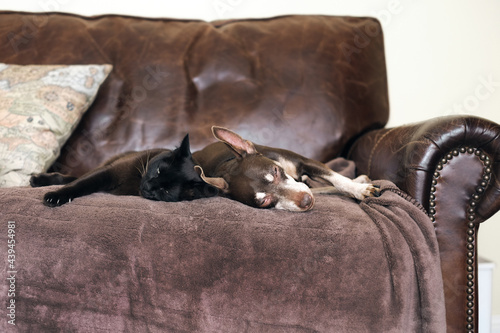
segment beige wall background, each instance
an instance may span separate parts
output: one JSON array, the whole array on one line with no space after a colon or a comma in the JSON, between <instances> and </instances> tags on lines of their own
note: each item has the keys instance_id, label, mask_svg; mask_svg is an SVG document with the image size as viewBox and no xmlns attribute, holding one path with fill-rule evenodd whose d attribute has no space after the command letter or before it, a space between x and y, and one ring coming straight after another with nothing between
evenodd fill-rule
<instances>
[{"instance_id":1,"label":"beige wall background","mask_svg":"<svg viewBox=\"0 0 500 333\"><path fill-rule=\"evenodd\" d=\"M126 0L119 2L96 0L77 1L73 0L54 0L12 1L0 0L0 9L35 11L59 11L90 15L111 13L158 17L191 18L209 20L232 18L252 18L291 14L317 14L363 16L373 16L379 18L384 28L391 109L389 127L425 120L432 117L454 114L470 114L486 118L500 123L500 0L488 0L469 1L463 0L373 0L368 2L341 0L190 0L162 1L144 0L140 1ZM496 263L496 269L494 273L493 312L496 318L500 317L500 213L481 226L479 237L480 241L479 250L480 255Z\"/></svg>"}]
</instances>

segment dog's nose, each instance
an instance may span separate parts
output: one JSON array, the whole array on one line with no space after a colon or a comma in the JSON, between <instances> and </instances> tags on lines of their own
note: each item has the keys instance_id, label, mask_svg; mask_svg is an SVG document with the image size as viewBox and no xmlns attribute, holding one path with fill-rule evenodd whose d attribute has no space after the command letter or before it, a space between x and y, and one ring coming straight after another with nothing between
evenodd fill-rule
<instances>
[{"instance_id":1,"label":"dog's nose","mask_svg":"<svg viewBox=\"0 0 500 333\"><path fill-rule=\"evenodd\" d=\"M312 208L313 202L313 198L311 194L305 193L300 203L300 208L308 209Z\"/></svg>"}]
</instances>

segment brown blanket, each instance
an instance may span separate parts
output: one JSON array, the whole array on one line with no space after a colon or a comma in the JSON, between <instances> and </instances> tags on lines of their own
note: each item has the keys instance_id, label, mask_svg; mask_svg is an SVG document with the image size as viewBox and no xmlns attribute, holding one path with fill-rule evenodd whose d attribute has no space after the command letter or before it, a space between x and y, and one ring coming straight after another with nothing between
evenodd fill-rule
<instances>
[{"instance_id":1,"label":"brown blanket","mask_svg":"<svg viewBox=\"0 0 500 333\"><path fill-rule=\"evenodd\" d=\"M378 198L370 198L360 203L340 196L318 196L313 211L302 213L254 209L224 198L203 199L193 202L170 203L149 201L138 197L120 197L100 193L78 199L59 208L45 208L40 201L48 188L35 189L27 188L0 189L0 252L4 262L0 288L1 311L0 332L360 332L445 332L445 316L443 291L437 244L433 226L419 205L388 182L382 182L383 194ZM15 261L8 262L8 240L15 238ZM14 299L15 310L7 309ZM9 227L15 231L15 236L9 236Z\"/></svg>"}]
</instances>

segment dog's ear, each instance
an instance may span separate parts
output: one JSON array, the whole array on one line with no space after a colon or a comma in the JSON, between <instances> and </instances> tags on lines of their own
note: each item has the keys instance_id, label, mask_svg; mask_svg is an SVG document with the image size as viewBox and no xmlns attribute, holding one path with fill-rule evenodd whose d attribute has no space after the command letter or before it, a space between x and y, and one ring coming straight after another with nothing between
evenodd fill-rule
<instances>
[{"instance_id":1,"label":"dog's ear","mask_svg":"<svg viewBox=\"0 0 500 333\"><path fill-rule=\"evenodd\" d=\"M201 166L195 164L194 168L195 170L205 183L215 187L220 190L224 193L228 193L229 189L229 186L227 182L221 177L206 177L203 170Z\"/></svg>"},{"instance_id":2,"label":"dog's ear","mask_svg":"<svg viewBox=\"0 0 500 333\"><path fill-rule=\"evenodd\" d=\"M244 139L237 134L225 128L220 127L216 126L212 126L212 130L214 137L228 145L232 149L236 156L241 158L247 155L256 154L258 153L253 143L249 141Z\"/></svg>"},{"instance_id":3,"label":"dog's ear","mask_svg":"<svg viewBox=\"0 0 500 333\"><path fill-rule=\"evenodd\" d=\"M180 146L179 149L181 156L186 157L190 157L191 155L189 139L189 134L186 134L182 141Z\"/></svg>"}]
</instances>

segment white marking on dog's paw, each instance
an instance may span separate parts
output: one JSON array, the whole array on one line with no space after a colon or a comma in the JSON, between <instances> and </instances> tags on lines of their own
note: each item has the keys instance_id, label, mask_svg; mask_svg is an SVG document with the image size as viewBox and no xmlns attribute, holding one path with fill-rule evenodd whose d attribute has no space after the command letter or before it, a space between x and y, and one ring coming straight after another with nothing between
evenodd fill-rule
<instances>
[{"instance_id":1,"label":"white marking on dog's paw","mask_svg":"<svg viewBox=\"0 0 500 333\"><path fill-rule=\"evenodd\" d=\"M368 197L379 197L381 193L380 192L380 188L377 186L370 184L366 184L366 185L363 190L359 193L359 197L356 197L357 199L362 200Z\"/></svg>"},{"instance_id":2,"label":"white marking on dog's paw","mask_svg":"<svg viewBox=\"0 0 500 333\"><path fill-rule=\"evenodd\" d=\"M364 175L361 175L356 178L352 180L355 181L353 182L364 184L369 184L371 181L368 176Z\"/></svg>"}]
</instances>

